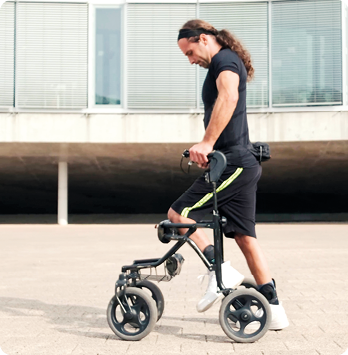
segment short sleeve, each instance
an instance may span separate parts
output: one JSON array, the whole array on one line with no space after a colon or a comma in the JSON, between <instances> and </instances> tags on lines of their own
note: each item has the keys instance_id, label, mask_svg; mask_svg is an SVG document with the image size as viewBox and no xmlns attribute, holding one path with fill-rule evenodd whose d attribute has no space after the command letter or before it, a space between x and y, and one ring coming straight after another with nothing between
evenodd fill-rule
<instances>
[{"instance_id":1,"label":"short sleeve","mask_svg":"<svg viewBox=\"0 0 348 355\"><path fill-rule=\"evenodd\" d=\"M221 72L226 71L231 71L239 75L240 75L240 60L236 53L233 52L229 50L222 50L213 57L213 71L215 79L216 80Z\"/></svg>"}]
</instances>

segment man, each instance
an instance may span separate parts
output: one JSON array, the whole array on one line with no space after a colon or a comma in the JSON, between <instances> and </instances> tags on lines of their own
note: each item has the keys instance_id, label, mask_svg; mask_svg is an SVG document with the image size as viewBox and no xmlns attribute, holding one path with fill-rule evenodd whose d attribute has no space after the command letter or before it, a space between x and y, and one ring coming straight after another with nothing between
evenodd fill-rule
<instances>
[{"instance_id":1,"label":"man","mask_svg":"<svg viewBox=\"0 0 348 355\"><path fill-rule=\"evenodd\" d=\"M218 31L210 24L201 20L191 20L186 23L179 32L178 45L191 64L196 64L209 69L203 86L202 95L205 110L204 121L206 131L203 140L190 148L190 159L202 168L206 168L208 163L207 155L213 150L219 150L225 153L227 160L227 167L218 184L218 206L221 214L227 218L227 224L223 231L226 237L235 239L244 255L260 291L269 301L272 311L272 322L269 329L283 329L289 325L284 309L278 300L274 282L271 277L267 262L256 238L255 227L256 189L261 173L261 166L247 148L250 143L246 112L246 82L253 78L254 71L249 54L232 34L226 30ZM209 195L211 188L202 175L194 183L171 207L167 217L174 223L193 223L212 210L212 201ZM196 307L200 313L208 309L223 295L218 292L215 273L213 270L209 275L208 290ZM203 231L199 228L191 237L210 262L214 263L214 248ZM243 280L243 276L226 262L222 266L223 283L229 288L237 287Z\"/></svg>"}]
</instances>

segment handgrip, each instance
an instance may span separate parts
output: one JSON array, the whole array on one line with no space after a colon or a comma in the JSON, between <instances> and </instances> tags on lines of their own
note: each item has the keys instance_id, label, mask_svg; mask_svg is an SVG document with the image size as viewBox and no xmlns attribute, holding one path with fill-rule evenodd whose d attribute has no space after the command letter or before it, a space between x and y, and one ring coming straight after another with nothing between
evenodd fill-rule
<instances>
[{"instance_id":1,"label":"handgrip","mask_svg":"<svg viewBox=\"0 0 348 355\"><path fill-rule=\"evenodd\" d=\"M225 156L222 152L218 151L213 151L207 155L209 167L209 169L207 172L207 181L210 182L216 182L219 180L227 165L227 161ZM189 158L190 154L189 150L185 150L182 154L182 157Z\"/></svg>"}]
</instances>

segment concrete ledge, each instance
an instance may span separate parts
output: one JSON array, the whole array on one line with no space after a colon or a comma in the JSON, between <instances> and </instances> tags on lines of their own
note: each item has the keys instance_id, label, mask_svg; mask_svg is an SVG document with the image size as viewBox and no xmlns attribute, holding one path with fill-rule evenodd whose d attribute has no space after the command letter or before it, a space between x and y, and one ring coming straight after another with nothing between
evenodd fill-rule
<instances>
[{"instance_id":1,"label":"concrete ledge","mask_svg":"<svg viewBox=\"0 0 348 355\"><path fill-rule=\"evenodd\" d=\"M83 215L69 215L69 224L151 224L155 225L167 218L166 214L135 214L131 215L127 214L87 214ZM333 214L325 213L317 214L257 214L256 219L258 223L281 223L304 222L323 222L327 223L330 222L334 223L339 222L344 223L348 223L348 213L339 213ZM21 214L17 215L0 215L0 224L57 224L57 215L51 214L38 214L28 215Z\"/></svg>"},{"instance_id":2,"label":"concrete ledge","mask_svg":"<svg viewBox=\"0 0 348 355\"><path fill-rule=\"evenodd\" d=\"M318 213L300 214L296 214L283 213L279 214L257 214L256 219L257 223L279 223L284 222L288 223L295 222L339 222L348 223L348 213Z\"/></svg>"},{"instance_id":3,"label":"concrete ledge","mask_svg":"<svg viewBox=\"0 0 348 355\"><path fill-rule=\"evenodd\" d=\"M61 142L72 143L173 143L196 142L201 140L204 133L203 114L103 114L61 113L0 113L0 142L28 142L57 143ZM270 142L340 140L348 140L348 111L315 111L313 112L295 112L248 114L250 137L252 141L264 140Z\"/></svg>"}]
</instances>

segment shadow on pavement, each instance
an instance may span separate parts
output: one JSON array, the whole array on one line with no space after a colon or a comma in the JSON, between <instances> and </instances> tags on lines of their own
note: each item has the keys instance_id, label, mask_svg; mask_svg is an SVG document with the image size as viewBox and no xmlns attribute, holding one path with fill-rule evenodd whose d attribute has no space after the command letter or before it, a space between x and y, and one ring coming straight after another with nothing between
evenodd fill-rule
<instances>
[{"instance_id":1,"label":"shadow on pavement","mask_svg":"<svg viewBox=\"0 0 348 355\"><path fill-rule=\"evenodd\" d=\"M189 322L195 322L202 323L215 324L219 326L220 323L219 322L218 318L214 319L210 318L198 318L193 317L189 318L177 317L163 316L162 319L174 320L178 321Z\"/></svg>"},{"instance_id":2,"label":"shadow on pavement","mask_svg":"<svg viewBox=\"0 0 348 355\"><path fill-rule=\"evenodd\" d=\"M53 324L78 328L103 328L107 329L108 325L106 320L105 309L91 307L72 305L58 305L48 304L41 301L30 299L12 298L0 297L0 311L15 317L17 316L21 317L40 316L46 319Z\"/></svg>"},{"instance_id":3,"label":"shadow on pavement","mask_svg":"<svg viewBox=\"0 0 348 355\"><path fill-rule=\"evenodd\" d=\"M117 336L112 333L107 323L105 309L74 305L65 305L49 304L38 300L4 297L0 297L0 311L8 314L14 317L42 317L52 324L56 326L56 330L63 333L92 338L98 338L108 340L120 340ZM209 336L202 334L181 334L182 327L166 325L156 325L153 331L166 335L172 335L179 338L195 340L203 342L207 341L219 343L230 342L226 337L220 336ZM185 322L204 322L219 325L218 320L206 318L191 318L171 317L163 316L162 319L169 320L177 320ZM91 330L89 328L96 329L105 330L105 333Z\"/></svg>"}]
</instances>

